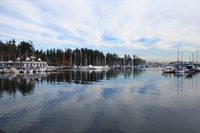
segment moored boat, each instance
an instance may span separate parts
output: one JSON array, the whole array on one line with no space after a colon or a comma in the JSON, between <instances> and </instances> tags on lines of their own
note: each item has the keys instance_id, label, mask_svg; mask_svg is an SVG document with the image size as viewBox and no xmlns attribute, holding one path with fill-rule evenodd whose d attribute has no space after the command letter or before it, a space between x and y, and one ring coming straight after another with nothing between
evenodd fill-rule
<instances>
[{"instance_id":1,"label":"moored boat","mask_svg":"<svg viewBox=\"0 0 200 133\"><path fill-rule=\"evenodd\" d=\"M14 67L11 67L10 69L10 73L19 73L18 69Z\"/></svg>"},{"instance_id":2,"label":"moored boat","mask_svg":"<svg viewBox=\"0 0 200 133\"><path fill-rule=\"evenodd\" d=\"M196 69L194 65L187 65L186 67L189 71L189 73L195 73L196 71Z\"/></svg>"},{"instance_id":3,"label":"moored boat","mask_svg":"<svg viewBox=\"0 0 200 133\"><path fill-rule=\"evenodd\" d=\"M39 70L38 67L34 67L36 68L33 68L33 72L35 73L40 71Z\"/></svg>"},{"instance_id":4,"label":"moored boat","mask_svg":"<svg viewBox=\"0 0 200 133\"><path fill-rule=\"evenodd\" d=\"M2 67L0 67L0 73L3 73L4 72L4 68Z\"/></svg>"},{"instance_id":5,"label":"moored boat","mask_svg":"<svg viewBox=\"0 0 200 133\"><path fill-rule=\"evenodd\" d=\"M38 70L38 72L45 72L46 71L46 67L39 67Z\"/></svg>"},{"instance_id":6,"label":"moored boat","mask_svg":"<svg viewBox=\"0 0 200 133\"><path fill-rule=\"evenodd\" d=\"M196 70L198 72L200 72L200 67L197 67Z\"/></svg>"},{"instance_id":7,"label":"moored boat","mask_svg":"<svg viewBox=\"0 0 200 133\"><path fill-rule=\"evenodd\" d=\"M19 73L24 73L24 68L20 68L18 69Z\"/></svg>"},{"instance_id":8,"label":"moored boat","mask_svg":"<svg viewBox=\"0 0 200 133\"><path fill-rule=\"evenodd\" d=\"M87 66L79 66L78 69L81 70L90 70L95 68L91 65Z\"/></svg>"},{"instance_id":9,"label":"moored boat","mask_svg":"<svg viewBox=\"0 0 200 133\"><path fill-rule=\"evenodd\" d=\"M107 66L103 66L102 69L111 69L111 67Z\"/></svg>"},{"instance_id":10,"label":"moored boat","mask_svg":"<svg viewBox=\"0 0 200 133\"><path fill-rule=\"evenodd\" d=\"M9 73L10 71L10 69L4 67L0 67L0 73Z\"/></svg>"},{"instance_id":11,"label":"moored boat","mask_svg":"<svg viewBox=\"0 0 200 133\"><path fill-rule=\"evenodd\" d=\"M169 66L167 67L163 67L165 68L161 69L164 73L171 73L175 72L175 71L174 67Z\"/></svg>"},{"instance_id":12,"label":"moored boat","mask_svg":"<svg viewBox=\"0 0 200 133\"><path fill-rule=\"evenodd\" d=\"M33 69L29 67L25 67L24 69L24 73L31 74L33 73Z\"/></svg>"},{"instance_id":13,"label":"moored boat","mask_svg":"<svg viewBox=\"0 0 200 133\"><path fill-rule=\"evenodd\" d=\"M175 69L174 68L175 73L185 73L185 70L183 68L179 67Z\"/></svg>"},{"instance_id":14,"label":"moored boat","mask_svg":"<svg viewBox=\"0 0 200 133\"><path fill-rule=\"evenodd\" d=\"M102 69L104 67L102 66L92 66L93 69Z\"/></svg>"},{"instance_id":15,"label":"moored boat","mask_svg":"<svg viewBox=\"0 0 200 133\"><path fill-rule=\"evenodd\" d=\"M123 68L119 65L113 67L116 69L120 69Z\"/></svg>"}]
</instances>

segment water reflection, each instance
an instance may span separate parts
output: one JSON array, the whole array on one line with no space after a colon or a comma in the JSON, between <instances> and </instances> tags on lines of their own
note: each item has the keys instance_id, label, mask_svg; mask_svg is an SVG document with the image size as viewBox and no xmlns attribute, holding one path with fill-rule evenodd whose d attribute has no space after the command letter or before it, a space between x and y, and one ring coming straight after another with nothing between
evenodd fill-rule
<instances>
[{"instance_id":1,"label":"water reflection","mask_svg":"<svg viewBox=\"0 0 200 133\"><path fill-rule=\"evenodd\" d=\"M0 77L0 94L1 92L0 98L2 94L2 92L7 92L7 94L11 96L12 94L15 99L15 93L18 91L24 96L33 94L36 82L40 82L42 83L44 78L46 78L49 73L44 73L26 74L11 74L7 73L9 74L1 74Z\"/></svg>"},{"instance_id":2,"label":"water reflection","mask_svg":"<svg viewBox=\"0 0 200 133\"><path fill-rule=\"evenodd\" d=\"M42 82L40 83L46 82L49 84L54 84L60 82L64 82L68 84L80 84L87 85L96 84L97 82L101 82L104 80L110 80L118 78L121 74L126 80L126 78L130 78L132 74L136 79L141 73L145 72L140 69L112 69L110 70L98 70L78 71L70 71L59 73L44 73L24 74L1 74L0 77L0 97L2 97L2 93L5 92L14 97L15 97L15 93L18 91L24 96L33 94L36 82Z\"/></svg>"},{"instance_id":3,"label":"water reflection","mask_svg":"<svg viewBox=\"0 0 200 133\"><path fill-rule=\"evenodd\" d=\"M162 73L161 75L167 78L171 78L172 74L173 73Z\"/></svg>"},{"instance_id":4,"label":"water reflection","mask_svg":"<svg viewBox=\"0 0 200 133\"><path fill-rule=\"evenodd\" d=\"M183 91L183 88L194 89L198 90L196 89L198 89L199 79L200 73L162 73L161 75L167 78L173 78L173 79L175 82L177 90L177 98L179 95L179 93Z\"/></svg>"},{"instance_id":5,"label":"water reflection","mask_svg":"<svg viewBox=\"0 0 200 133\"><path fill-rule=\"evenodd\" d=\"M69 132L105 132L103 133L110 132L160 132L164 133L173 132L197 132L200 130L199 126L200 110L199 102L200 98L200 93L198 89L199 73L192 75L178 75L174 74L166 75L162 75L162 71L158 69L150 69L118 70L113 69L106 71L71 71L60 73L49 73L30 75L1 75L0 81L1 85L1 94L4 95L0 100L0 124L3 131L10 132L15 132L20 133L27 132L31 133L40 132L58 132L62 133ZM11 99L6 95L16 95L16 99Z\"/></svg>"},{"instance_id":6,"label":"water reflection","mask_svg":"<svg viewBox=\"0 0 200 133\"><path fill-rule=\"evenodd\" d=\"M105 79L108 80L114 79L119 77L117 76L123 75L125 79L126 78L130 78L133 73L134 78L135 77L138 77L143 71L139 69L112 69L110 70L97 70L79 71L69 71L61 73L55 74L56 75L51 74L51 75L47 77L47 82L52 82L50 83L57 82L66 82L70 84L74 83L77 84L94 84L96 82L100 82ZM56 82L55 80L56 78Z\"/></svg>"},{"instance_id":7,"label":"water reflection","mask_svg":"<svg viewBox=\"0 0 200 133\"><path fill-rule=\"evenodd\" d=\"M70 71L59 73L46 73L24 74L1 74L0 77L0 98L4 92L8 93L11 96L15 97L15 93L18 91L24 96L33 94L34 92L35 84L37 83L41 83L46 82L49 84L54 84L58 85L64 83L69 84L67 85L74 84L88 85L97 84L98 82L102 82L105 80L115 80L120 77L120 78L127 79L132 78L136 79L138 78L143 74L148 75L147 72L150 73L149 69L146 73L146 69L112 69L110 70L102 70L74 71ZM171 78L175 77L177 79L173 79L176 81L177 90L183 90L179 88L181 87L183 83L183 78L189 80L189 85L192 88L196 87L197 90L198 86L198 77L199 73L179 73L181 74L174 73L176 74L168 73L162 73L160 74L166 78ZM148 90L153 88L153 86L149 86L149 84L146 86L144 86L138 89L139 94L145 94ZM107 88L105 91L106 94L102 94L106 97L109 97L109 92L115 92L115 90ZM158 70L151 70L152 75L153 74ZM135 88L131 90L134 92ZM141 83L135 83L139 85Z\"/></svg>"}]
</instances>

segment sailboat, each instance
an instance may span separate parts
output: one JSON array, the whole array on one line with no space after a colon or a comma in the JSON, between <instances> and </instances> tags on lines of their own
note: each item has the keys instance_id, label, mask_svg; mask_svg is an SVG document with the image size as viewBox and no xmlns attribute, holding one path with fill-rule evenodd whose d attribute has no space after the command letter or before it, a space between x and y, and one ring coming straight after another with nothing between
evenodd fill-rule
<instances>
[{"instance_id":1,"label":"sailboat","mask_svg":"<svg viewBox=\"0 0 200 133\"><path fill-rule=\"evenodd\" d=\"M163 67L165 68L161 69L164 73L171 73L175 72L174 69L174 67L170 66L166 66L168 67Z\"/></svg>"},{"instance_id":2,"label":"sailboat","mask_svg":"<svg viewBox=\"0 0 200 133\"><path fill-rule=\"evenodd\" d=\"M85 58L86 64L85 62L86 66L82 66L82 53L81 55L81 63L79 67L76 67L80 70L87 70L94 69L92 65L87 66L87 58ZM86 56L86 55L85 54L85 56Z\"/></svg>"},{"instance_id":3,"label":"sailboat","mask_svg":"<svg viewBox=\"0 0 200 133\"><path fill-rule=\"evenodd\" d=\"M174 68L175 73L185 73L185 70L183 68L179 67L175 69Z\"/></svg>"},{"instance_id":4,"label":"sailboat","mask_svg":"<svg viewBox=\"0 0 200 133\"><path fill-rule=\"evenodd\" d=\"M174 68L175 73L185 73L185 72L184 68L182 68L179 66L175 69ZM179 47L178 49L178 65L181 65L179 63Z\"/></svg>"}]
</instances>

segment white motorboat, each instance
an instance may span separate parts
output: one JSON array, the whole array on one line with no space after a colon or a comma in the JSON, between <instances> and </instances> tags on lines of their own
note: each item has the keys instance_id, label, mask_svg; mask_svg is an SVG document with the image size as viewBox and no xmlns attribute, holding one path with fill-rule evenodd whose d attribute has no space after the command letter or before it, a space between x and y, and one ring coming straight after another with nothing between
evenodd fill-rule
<instances>
[{"instance_id":1,"label":"white motorboat","mask_svg":"<svg viewBox=\"0 0 200 133\"><path fill-rule=\"evenodd\" d=\"M46 71L46 67L39 67L38 70L40 72L45 72Z\"/></svg>"},{"instance_id":2,"label":"white motorboat","mask_svg":"<svg viewBox=\"0 0 200 133\"><path fill-rule=\"evenodd\" d=\"M87 66L79 66L78 69L81 70L88 70L93 69L95 68L91 65Z\"/></svg>"},{"instance_id":3,"label":"white motorboat","mask_svg":"<svg viewBox=\"0 0 200 133\"><path fill-rule=\"evenodd\" d=\"M4 67L0 67L0 73L9 73L10 71L11 70Z\"/></svg>"},{"instance_id":4,"label":"white motorboat","mask_svg":"<svg viewBox=\"0 0 200 133\"><path fill-rule=\"evenodd\" d=\"M24 73L24 68L20 68L18 69L19 73Z\"/></svg>"},{"instance_id":5,"label":"white motorboat","mask_svg":"<svg viewBox=\"0 0 200 133\"><path fill-rule=\"evenodd\" d=\"M92 68L97 69L103 69L103 66L92 66Z\"/></svg>"},{"instance_id":6,"label":"white motorboat","mask_svg":"<svg viewBox=\"0 0 200 133\"><path fill-rule=\"evenodd\" d=\"M175 71L174 67L169 66L167 67L163 67L165 68L161 69L164 73L170 73L175 72Z\"/></svg>"},{"instance_id":7,"label":"white motorboat","mask_svg":"<svg viewBox=\"0 0 200 133\"><path fill-rule=\"evenodd\" d=\"M184 69L179 67L179 68L174 69L175 71L175 73L185 73L185 70Z\"/></svg>"},{"instance_id":8,"label":"white motorboat","mask_svg":"<svg viewBox=\"0 0 200 133\"><path fill-rule=\"evenodd\" d=\"M31 74L33 73L33 69L29 67L25 67L24 69L24 73Z\"/></svg>"},{"instance_id":9,"label":"white motorboat","mask_svg":"<svg viewBox=\"0 0 200 133\"><path fill-rule=\"evenodd\" d=\"M197 67L196 70L198 72L200 72L200 67Z\"/></svg>"},{"instance_id":10,"label":"white motorboat","mask_svg":"<svg viewBox=\"0 0 200 133\"><path fill-rule=\"evenodd\" d=\"M107 66L103 66L102 69L111 69L111 67Z\"/></svg>"},{"instance_id":11,"label":"white motorboat","mask_svg":"<svg viewBox=\"0 0 200 133\"><path fill-rule=\"evenodd\" d=\"M3 73L4 72L4 68L2 67L0 67L0 73Z\"/></svg>"},{"instance_id":12,"label":"white motorboat","mask_svg":"<svg viewBox=\"0 0 200 133\"><path fill-rule=\"evenodd\" d=\"M195 73L196 71L196 69L194 65L187 65L186 67L189 71L189 73Z\"/></svg>"},{"instance_id":13,"label":"white motorboat","mask_svg":"<svg viewBox=\"0 0 200 133\"><path fill-rule=\"evenodd\" d=\"M10 69L10 73L19 73L18 69L14 67L11 67Z\"/></svg>"}]
</instances>

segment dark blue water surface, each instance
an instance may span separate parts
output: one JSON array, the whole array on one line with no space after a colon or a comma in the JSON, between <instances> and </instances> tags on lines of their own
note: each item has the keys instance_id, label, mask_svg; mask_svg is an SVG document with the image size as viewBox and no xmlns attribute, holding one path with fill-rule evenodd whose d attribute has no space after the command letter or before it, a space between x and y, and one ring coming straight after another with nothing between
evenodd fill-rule
<instances>
[{"instance_id":1,"label":"dark blue water surface","mask_svg":"<svg viewBox=\"0 0 200 133\"><path fill-rule=\"evenodd\" d=\"M160 69L135 69L131 70L127 69L117 70L112 69L105 71L71 71L60 73L41 73L29 75L18 75L0 74L0 129L8 133L134 133L200 133L200 73L192 74L163 74Z\"/></svg>"}]
</instances>

